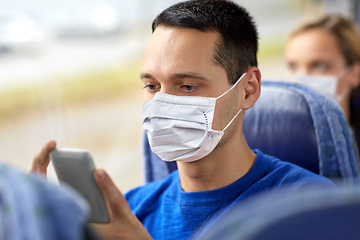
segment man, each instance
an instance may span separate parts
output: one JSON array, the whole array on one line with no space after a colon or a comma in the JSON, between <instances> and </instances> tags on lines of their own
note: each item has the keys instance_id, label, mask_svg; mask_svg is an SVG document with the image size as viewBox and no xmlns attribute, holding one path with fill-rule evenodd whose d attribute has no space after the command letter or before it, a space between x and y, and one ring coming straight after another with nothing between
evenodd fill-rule
<instances>
[{"instance_id":1,"label":"man","mask_svg":"<svg viewBox=\"0 0 360 240\"><path fill-rule=\"evenodd\" d=\"M178 170L165 179L133 190L126 194L126 200L103 170L96 170L95 177L107 200L111 214L111 224L95 226L106 239L187 239L197 234L215 214L226 209L252 195L291 184L296 189L307 186L333 187L331 181L291 164L266 155L258 151L252 151L247 144L243 134L242 127L245 110L253 106L260 94L261 75L257 65L258 34L252 19L245 9L229 1L213 1L196 0L176 4L162 12L153 22L153 34L146 49L141 77L144 87L143 127L147 133L152 150L165 161L177 161ZM55 143L51 140L35 158L33 168L38 171L46 171L49 150L55 147Z\"/></svg>"}]
</instances>

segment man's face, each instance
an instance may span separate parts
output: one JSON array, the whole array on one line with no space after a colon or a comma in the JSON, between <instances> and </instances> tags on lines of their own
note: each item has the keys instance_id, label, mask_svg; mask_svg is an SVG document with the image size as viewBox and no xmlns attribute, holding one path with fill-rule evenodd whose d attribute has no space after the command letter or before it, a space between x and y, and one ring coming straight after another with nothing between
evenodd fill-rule
<instances>
[{"instance_id":1,"label":"man's face","mask_svg":"<svg viewBox=\"0 0 360 240\"><path fill-rule=\"evenodd\" d=\"M145 53L143 67L141 74L141 79L145 85L144 98L145 102L154 97L155 93L159 91L172 95L189 96L218 97L232 86L229 83L225 69L216 63L213 56L219 35L213 32L203 32L193 29L174 27L170 27L158 26L154 32L150 40ZM233 98L237 91L232 91L217 101L213 125L213 130L222 130L238 110L235 106L230 107L238 102Z\"/></svg>"}]
</instances>

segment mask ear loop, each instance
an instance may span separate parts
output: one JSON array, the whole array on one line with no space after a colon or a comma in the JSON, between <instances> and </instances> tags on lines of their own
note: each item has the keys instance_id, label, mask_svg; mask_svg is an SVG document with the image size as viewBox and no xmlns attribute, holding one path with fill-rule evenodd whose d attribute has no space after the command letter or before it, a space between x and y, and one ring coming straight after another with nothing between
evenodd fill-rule
<instances>
[{"instance_id":1,"label":"mask ear loop","mask_svg":"<svg viewBox=\"0 0 360 240\"><path fill-rule=\"evenodd\" d=\"M215 99L219 99L220 98L226 94L234 88L242 79L246 74L248 72L245 72L236 82L232 87Z\"/></svg>"},{"instance_id":2,"label":"mask ear loop","mask_svg":"<svg viewBox=\"0 0 360 240\"><path fill-rule=\"evenodd\" d=\"M225 95L226 94L234 88L243 78L246 74L248 72L243 73L242 75L232 87L215 99L218 99ZM237 113L227 125L222 131L223 132L227 129L240 113L242 110L241 108Z\"/></svg>"},{"instance_id":3,"label":"mask ear loop","mask_svg":"<svg viewBox=\"0 0 360 240\"><path fill-rule=\"evenodd\" d=\"M227 129L236 118L240 113L242 110L241 108L238 112L227 125L222 131L223 132Z\"/></svg>"},{"instance_id":4,"label":"mask ear loop","mask_svg":"<svg viewBox=\"0 0 360 240\"><path fill-rule=\"evenodd\" d=\"M340 103L344 98L345 96L351 92L351 89L348 89L350 90L344 92L339 95L336 94L336 89L335 92L334 97L333 97L336 101ZM347 66L346 69L344 69L337 77L336 75L337 81L336 85L337 84L338 84L339 79L343 77L346 74L350 72L353 67L353 65L349 66Z\"/></svg>"}]
</instances>

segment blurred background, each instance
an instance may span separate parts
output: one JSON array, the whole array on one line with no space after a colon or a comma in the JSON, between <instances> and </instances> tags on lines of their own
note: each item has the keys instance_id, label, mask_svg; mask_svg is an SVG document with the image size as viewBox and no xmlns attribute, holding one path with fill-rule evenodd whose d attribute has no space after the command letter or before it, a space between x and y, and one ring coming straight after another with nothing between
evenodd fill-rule
<instances>
[{"instance_id":1,"label":"blurred background","mask_svg":"<svg viewBox=\"0 0 360 240\"><path fill-rule=\"evenodd\" d=\"M151 35L151 20L166 7L180 1L169 0L0 0L0 159L5 163L25 171L29 169L34 156L48 140L55 139L59 147L86 148L93 157L97 167L107 170L121 190L125 192L131 188L144 184L140 145L141 133L142 85L139 75L141 69L143 52ZM283 47L288 34L302 19L328 12L335 12L353 16L358 5L352 0L237 0L254 16L260 35L259 64L263 79L283 79L285 71L283 59ZM56 181L55 173L51 165L49 172L49 180Z\"/></svg>"}]
</instances>

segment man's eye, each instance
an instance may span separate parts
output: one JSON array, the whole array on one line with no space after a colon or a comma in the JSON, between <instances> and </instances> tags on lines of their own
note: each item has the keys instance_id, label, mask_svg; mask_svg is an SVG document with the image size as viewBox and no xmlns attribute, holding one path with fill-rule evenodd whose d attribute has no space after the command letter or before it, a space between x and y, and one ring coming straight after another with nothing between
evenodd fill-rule
<instances>
[{"instance_id":1,"label":"man's eye","mask_svg":"<svg viewBox=\"0 0 360 240\"><path fill-rule=\"evenodd\" d=\"M148 84L150 85L147 85L143 88L146 88L150 91L154 91L159 88L159 86L152 84Z\"/></svg>"},{"instance_id":2,"label":"man's eye","mask_svg":"<svg viewBox=\"0 0 360 240\"><path fill-rule=\"evenodd\" d=\"M189 92L194 90L198 87L190 85L189 85L182 85L182 89L183 88L187 91Z\"/></svg>"}]
</instances>

